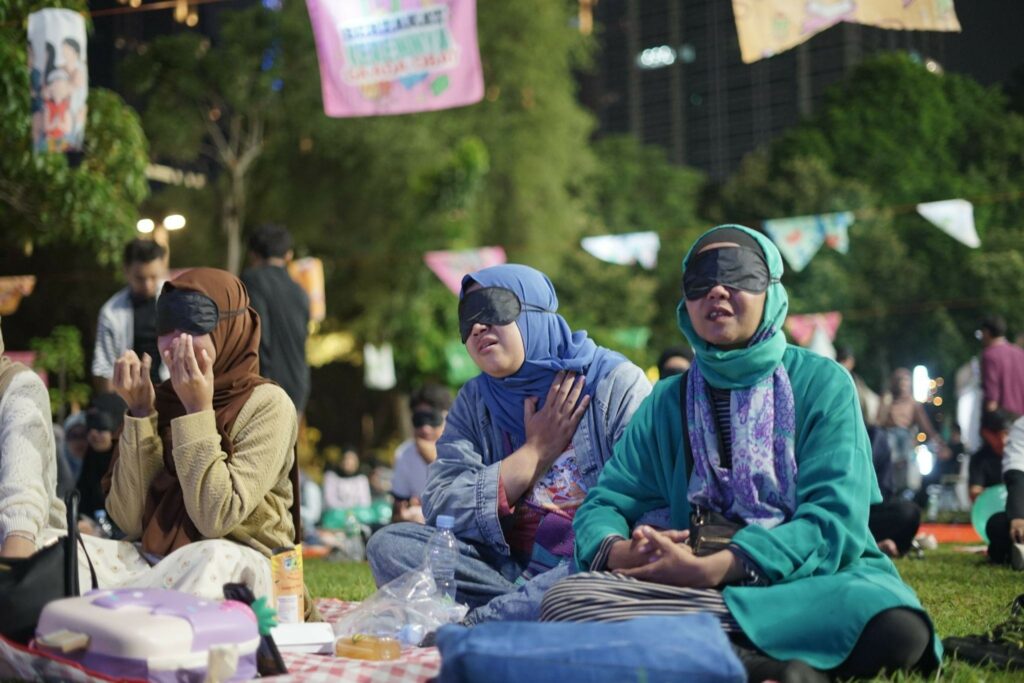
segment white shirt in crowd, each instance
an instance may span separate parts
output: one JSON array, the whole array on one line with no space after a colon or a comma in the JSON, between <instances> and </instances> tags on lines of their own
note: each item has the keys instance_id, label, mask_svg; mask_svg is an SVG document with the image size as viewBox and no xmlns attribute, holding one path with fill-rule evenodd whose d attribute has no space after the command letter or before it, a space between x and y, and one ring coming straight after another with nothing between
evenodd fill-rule
<instances>
[{"instance_id":1,"label":"white shirt in crowd","mask_svg":"<svg viewBox=\"0 0 1024 683\"><path fill-rule=\"evenodd\" d=\"M372 505L372 499L369 481L366 475L360 474L348 477L343 477L332 471L325 471L323 481L323 492L324 504L327 509L347 509L355 507L366 507Z\"/></svg>"}]
</instances>

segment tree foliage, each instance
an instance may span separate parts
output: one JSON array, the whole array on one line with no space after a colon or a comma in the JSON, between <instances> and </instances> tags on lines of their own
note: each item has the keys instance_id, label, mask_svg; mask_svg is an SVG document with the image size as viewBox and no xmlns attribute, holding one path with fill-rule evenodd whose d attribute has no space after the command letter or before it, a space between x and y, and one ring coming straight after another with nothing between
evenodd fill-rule
<instances>
[{"instance_id":1,"label":"tree foliage","mask_svg":"<svg viewBox=\"0 0 1024 683\"><path fill-rule=\"evenodd\" d=\"M641 365L653 364L662 348L683 343L673 313L680 299L681 261L687 247L702 230L702 221L697 215L698 196L704 185L704 177L693 170L671 164L662 148L644 145L629 136L610 136L593 143L596 162L585 183L587 235L616 234L641 231L656 231L660 237L661 247L657 268L648 272L640 266L624 266L605 263L584 252L577 243L565 245L563 265L555 282L566 318L574 328L588 330L599 343L618 348ZM635 327L649 328L652 334L645 348L633 349L620 346L615 331Z\"/></svg>"},{"instance_id":2,"label":"tree foliage","mask_svg":"<svg viewBox=\"0 0 1024 683\"><path fill-rule=\"evenodd\" d=\"M28 14L48 6L84 11L87 3L77 0L8 0L0 5L0 89L6 94L0 101L0 195L0 245L10 248L65 243L79 245L94 252L102 261L113 261L123 242L133 234L137 217L137 207L149 191L144 173L148 158L146 141L137 116L115 93L99 88L90 88L84 153L78 165L69 164L68 156L58 153L36 154L32 152L29 73L27 64L26 37Z\"/></svg>"},{"instance_id":3,"label":"tree foliage","mask_svg":"<svg viewBox=\"0 0 1024 683\"><path fill-rule=\"evenodd\" d=\"M143 124L154 142L154 153L176 161L188 163L205 162L215 181L211 188L218 198L221 227L225 235L226 269L237 274L242 260L241 237L248 210L251 174L265 147L266 126L281 103L276 57L278 34L276 14L258 6L235 13L227 13L216 44L198 33L183 33L161 36L148 45L144 52L127 60L123 73L132 93L144 99Z\"/></svg>"},{"instance_id":4,"label":"tree foliage","mask_svg":"<svg viewBox=\"0 0 1024 683\"><path fill-rule=\"evenodd\" d=\"M1024 118L1009 109L1004 94L960 76L932 74L908 57L891 53L865 62L844 82L832 88L818 113L765 150L752 154L721 190L713 214L755 223L761 219L842 210L857 210L857 220L850 230L850 254L843 257L825 247L802 273L786 275L794 314L838 309L845 314L838 342L855 346L861 364L877 385L892 367L922 363L940 372L949 372L977 351L971 334L983 312L1003 313L1014 329L1024 328L1024 312L1014 303L1024 295L1024 203L1019 190L1024 180ZM974 251L947 236L915 213L916 203L955 198L972 199L982 247Z\"/></svg>"},{"instance_id":5,"label":"tree foliage","mask_svg":"<svg viewBox=\"0 0 1024 683\"><path fill-rule=\"evenodd\" d=\"M36 369L45 370L57 379L49 389L51 409L58 422L63 422L67 406L72 405L83 406L87 404L90 391L88 384L81 381L86 379L85 364L85 356L82 345L82 337L78 328L68 325L57 325L48 337L31 339L30 348L37 353L34 365Z\"/></svg>"},{"instance_id":6,"label":"tree foliage","mask_svg":"<svg viewBox=\"0 0 1024 683\"><path fill-rule=\"evenodd\" d=\"M561 264L563 251L575 243L585 224L582 185L594 162L587 142L593 120L575 100L572 68L585 58L585 41L569 24L570 8L560 3L527 0L515 3L482 3L478 8L478 30L487 94L483 102L464 108L410 115L356 119L330 119L323 115L314 42L304 4L287 2L280 16L283 93L289 104L287 115L277 120L254 180L254 215L288 224L308 253L323 257L327 265L329 314L365 341L394 343L400 376L405 380L444 373L444 344L457 339L456 300L422 262L424 251L504 245L511 260L526 262L554 273Z\"/></svg>"}]
</instances>

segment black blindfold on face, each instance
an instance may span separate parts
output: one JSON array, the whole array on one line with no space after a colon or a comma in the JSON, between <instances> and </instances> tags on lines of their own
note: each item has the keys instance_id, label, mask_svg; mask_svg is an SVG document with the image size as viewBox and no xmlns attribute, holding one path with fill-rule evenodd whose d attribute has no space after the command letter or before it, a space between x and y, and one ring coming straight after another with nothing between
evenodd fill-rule
<instances>
[{"instance_id":1,"label":"black blindfold on face","mask_svg":"<svg viewBox=\"0 0 1024 683\"><path fill-rule=\"evenodd\" d=\"M211 333L222 318L234 317L244 313L246 309L238 309L227 311L220 311L216 303L209 297L199 292L180 289L170 289L161 295L157 302L157 318L156 325L158 337L177 331L199 336Z\"/></svg>"},{"instance_id":2,"label":"black blindfold on face","mask_svg":"<svg viewBox=\"0 0 1024 683\"><path fill-rule=\"evenodd\" d=\"M772 278L764 256L760 251L740 246L715 248L698 254L692 258L683 275L683 291L687 300L697 300L703 298L715 285L723 285L727 287L752 293L761 293L767 290L768 286L780 280Z\"/></svg>"},{"instance_id":3,"label":"black blindfold on face","mask_svg":"<svg viewBox=\"0 0 1024 683\"><path fill-rule=\"evenodd\" d=\"M473 326L478 323L486 325L505 325L515 321L524 310L548 313L553 312L539 306L521 302L514 291L502 287L485 287L465 294L459 304L459 323L462 342L466 342L472 332Z\"/></svg>"},{"instance_id":4,"label":"black blindfold on face","mask_svg":"<svg viewBox=\"0 0 1024 683\"><path fill-rule=\"evenodd\" d=\"M445 415L440 411L432 410L422 410L414 412L412 416L412 421L414 428L420 428L425 426L438 427L444 423Z\"/></svg>"}]
</instances>

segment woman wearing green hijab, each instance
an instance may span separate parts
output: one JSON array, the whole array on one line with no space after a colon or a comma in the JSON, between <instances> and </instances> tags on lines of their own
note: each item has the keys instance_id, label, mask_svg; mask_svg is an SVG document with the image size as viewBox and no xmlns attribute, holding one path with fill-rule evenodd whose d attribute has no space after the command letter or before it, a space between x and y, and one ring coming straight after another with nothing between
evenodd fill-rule
<instances>
[{"instance_id":1,"label":"woman wearing green hijab","mask_svg":"<svg viewBox=\"0 0 1024 683\"><path fill-rule=\"evenodd\" d=\"M587 571L560 582L546 595L543 620L607 621L700 611L713 613L737 643L757 650L740 650L751 679L794 680L816 675L806 665L841 676L872 676L883 670L934 668L941 657L941 644L913 591L903 583L891 561L879 551L868 528L869 505L881 501L855 389L848 374L835 362L786 342L782 328L788 308L780 253L766 237L745 227L728 225L712 229L698 240L684 259L684 298L677 311L679 326L697 355L688 374L661 381L637 411L595 488L591 489L574 522L577 565ZM669 530L637 524L645 514L668 507ZM710 517L714 526L700 527Z\"/></svg>"}]
</instances>

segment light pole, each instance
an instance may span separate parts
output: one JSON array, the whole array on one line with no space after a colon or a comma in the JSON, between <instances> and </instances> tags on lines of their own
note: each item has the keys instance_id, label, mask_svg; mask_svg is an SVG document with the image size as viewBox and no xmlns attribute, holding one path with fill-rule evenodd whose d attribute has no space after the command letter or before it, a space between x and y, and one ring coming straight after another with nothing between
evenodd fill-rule
<instances>
[{"instance_id":1,"label":"light pole","mask_svg":"<svg viewBox=\"0 0 1024 683\"><path fill-rule=\"evenodd\" d=\"M169 266L170 254L169 232L183 230L186 226L187 222L184 216L180 214L169 214L159 223L155 223L151 218L142 218L137 223L137 231L145 235L152 235L147 239L151 239L165 248L165 261Z\"/></svg>"}]
</instances>

